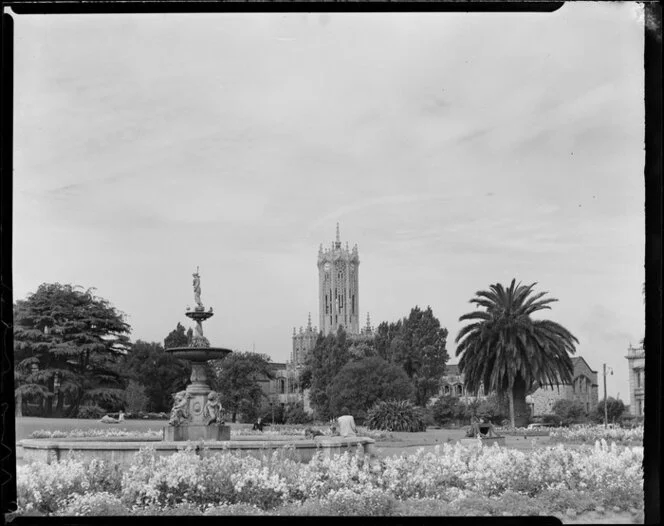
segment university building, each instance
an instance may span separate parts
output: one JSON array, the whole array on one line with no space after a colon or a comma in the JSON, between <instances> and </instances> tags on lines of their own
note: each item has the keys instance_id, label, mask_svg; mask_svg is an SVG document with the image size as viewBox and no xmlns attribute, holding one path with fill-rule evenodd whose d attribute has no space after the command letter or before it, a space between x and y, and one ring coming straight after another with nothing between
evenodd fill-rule
<instances>
[{"instance_id":1,"label":"university building","mask_svg":"<svg viewBox=\"0 0 664 526\"><path fill-rule=\"evenodd\" d=\"M633 347L630 343L626 359L628 360L629 374L630 404L629 408L632 415L639 417L643 417L645 392L644 390L645 384L645 352L643 346L637 347Z\"/></svg>"},{"instance_id":2,"label":"university building","mask_svg":"<svg viewBox=\"0 0 664 526\"><path fill-rule=\"evenodd\" d=\"M555 402L562 399L575 400L582 403L587 414L593 411L598 404L598 378L597 371L593 371L587 363L585 359L579 356L571 358L574 369L573 376L571 383L562 383L553 387L547 386L540 387L525 398L530 407L532 417L551 413ZM478 393L467 393L464 384L464 375L460 372L457 364L447 364L446 372L442 379L439 396L449 395L470 400L477 397L484 398L481 387Z\"/></svg>"},{"instance_id":3,"label":"university building","mask_svg":"<svg viewBox=\"0 0 664 526\"><path fill-rule=\"evenodd\" d=\"M318 251L317 264L319 276L318 283L319 327L313 326L310 312L306 327L293 328L291 357L287 363L271 363L274 380L264 379L260 382L270 404L278 404L284 407L297 402L303 403L306 412L311 412L307 395L299 386L299 375L304 366L308 354L314 347L319 334L335 334L342 326L349 338L355 341L369 340L373 338L373 329L368 313L366 325L360 328L359 318L359 256L357 244L350 249L348 243L342 244L340 237L339 224L337 223L335 240L325 249L321 243Z\"/></svg>"}]
</instances>

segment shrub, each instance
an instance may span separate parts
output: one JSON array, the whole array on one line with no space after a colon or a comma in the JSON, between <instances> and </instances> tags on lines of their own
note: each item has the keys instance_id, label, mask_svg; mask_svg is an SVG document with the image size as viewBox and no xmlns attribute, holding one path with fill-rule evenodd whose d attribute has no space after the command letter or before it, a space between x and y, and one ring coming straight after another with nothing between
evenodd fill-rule
<instances>
[{"instance_id":1,"label":"shrub","mask_svg":"<svg viewBox=\"0 0 664 526\"><path fill-rule=\"evenodd\" d=\"M297 403L289 406L285 414L285 424L307 424L312 422L313 420L312 416L306 413L304 410L303 404Z\"/></svg>"},{"instance_id":2,"label":"shrub","mask_svg":"<svg viewBox=\"0 0 664 526\"><path fill-rule=\"evenodd\" d=\"M319 506L324 510L326 515L331 515L335 516L339 515L382 516L391 515L395 507L395 499L388 494L377 488L367 488L360 492L354 491L348 488L340 488L342 489L329 491L329 494L319 501Z\"/></svg>"},{"instance_id":3,"label":"shrub","mask_svg":"<svg viewBox=\"0 0 664 526\"><path fill-rule=\"evenodd\" d=\"M552 408L553 413L559 417L562 425L568 426L583 419L585 415L585 410L583 405L581 402L574 400L560 399L555 402Z\"/></svg>"},{"instance_id":4,"label":"shrub","mask_svg":"<svg viewBox=\"0 0 664 526\"><path fill-rule=\"evenodd\" d=\"M541 420L541 423L550 424L552 424L556 426L560 426L562 423L562 418L559 416L555 414L544 414L539 417L539 420Z\"/></svg>"},{"instance_id":5,"label":"shrub","mask_svg":"<svg viewBox=\"0 0 664 526\"><path fill-rule=\"evenodd\" d=\"M71 498L67 499L66 503L62 509L58 511L55 515L66 516L100 516L123 515L130 515L130 510L123 505L120 499L117 495L106 492L99 492L97 493L74 494Z\"/></svg>"},{"instance_id":6,"label":"shrub","mask_svg":"<svg viewBox=\"0 0 664 526\"><path fill-rule=\"evenodd\" d=\"M368 413L365 425L370 429L378 429L388 431L406 431L413 432L424 431L426 427L422 417L421 410L415 407L411 402L403 400L393 400L389 401L378 402Z\"/></svg>"},{"instance_id":7,"label":"shrub","mask_svg":"<svg viewBox=\"0 0 664 526\"><path fill-rule=\"evenodd\" d=\"M444 425L449 424L458 419L459 414L462 409L459 399L460 398L447 395L439 398L432 406L432 417L436 424L443 426Z\"/></svg>"},{"instance_id":8,"label":"shrub","mask_svg":"<svg viewBox=\"0 0 664 526\"><path fill-rule=\"evenodd\" d=\"M77 418L86 419L98 419L105 415L106 411L97 405L84 405L79 408L77 414Z\"/></svg>"},{"instance_id":9,"label":"shrub","mask_svg":"<svg viewBox=\"0 0 664 526\"><path fill-rule=\"evenodd\" d=\"M504 401L500 399L497 395L492 394L481 400L476 409L476 416L480 417L494 424L499 424L509 417L508 409Z\"/></svg>"},{"instance_id":10,"label":"shrub","mask_svg":"<svg viewBox=\"0 0 664 526\"><path fill-rule=\"evenodd\" d=\"M625 411L625 406L622 400L618 400L608 396L606 403L608 422L618 422ZM604 400L601 400L598 404L595 411L595 418L602 423L604 420Z\"/></svg>"},{"instance_id":11,"label":"shrub","mask_svg":"<svg viewBox=\"0 0 664 526\"><path fill-rule=\"evenodd\" d=\"M124 396L125 407L127 411L133 413L146 410L149 402L149 398L146 393L146 387L134 380L130 380L123 394Z\"/></svg>"},{"instance_id":12,"label":"shrub","mask_svg":"<svg viewBox=\"0 0 664 526\"><path fill-rule=\"evenodd\" d=\"M355 361L350 361L341 368L327 389L330 411L335 415L339 415L345 406L353 415L367 411L378 401L390 399L401 400L408 400L414 395L414 389L410 379L402 367L391 363L379 357L375 356Z\"/></svg>"}]
</instances>

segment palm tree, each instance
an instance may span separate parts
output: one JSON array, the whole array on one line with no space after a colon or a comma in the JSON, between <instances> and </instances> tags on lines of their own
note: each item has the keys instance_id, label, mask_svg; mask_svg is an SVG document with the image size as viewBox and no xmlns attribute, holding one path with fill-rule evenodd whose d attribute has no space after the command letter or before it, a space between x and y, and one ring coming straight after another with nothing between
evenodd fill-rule
<instances>
[{"instance_id":1,"label":"palm tree","mask_svg":"<svg viewBox=\"0 0 664 526\"><path fill-rule=\"evenodd\" d=\"M490 290L478 292L470 302L483 309L463 315L458 321L473 320L461 329L456 338L457 347L456 356L460 355L459 368L465 377L466 388L472 392L477 391L483 382L485 392L492 391L508 396L511 425L515 427L515 413L521 426L527 421L528 408L526 402L526 394L539 385L553 386L571 382L573 375L573 366L569 355L576 352L575 345L578 341L569 331L557 323L547 320L534 320L530 316L537 311L550 308L549 304L558 300L552 298L541 299L548 292L541 292L531 295L535 283L525 286L512 280L510 287L506 289L500 283L490 286Z\"/></svg>"}]
</instances>

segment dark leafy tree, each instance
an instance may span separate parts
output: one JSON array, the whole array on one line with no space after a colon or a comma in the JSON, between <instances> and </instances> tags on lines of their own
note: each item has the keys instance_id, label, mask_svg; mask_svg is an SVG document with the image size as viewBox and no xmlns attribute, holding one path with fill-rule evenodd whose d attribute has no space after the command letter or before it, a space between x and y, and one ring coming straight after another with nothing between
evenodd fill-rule
<instances>
[{"instance_id":1,"label":"dark leafy tree","mask_svg":"<svg viewBox=\"0 0 664 526\"><path fill-rule=\"evenodd\" d=\"M359 341L357 342L353 342L349 347L348 352L350 360L361 360L372 357L376 356L376 352L372 344L368 341Z\"/></svg>"},{"instance_id":2,"label":"dark leafy tree","mask_svg":"<svg viewBox=\"0 0 664 526\"><path fill-rule=\"evenodd\" d=\"M336 335L330 334L326 336L319 335L316 344L307 357L305 374L310 375L310 388L309 394L310 402L318 418L326 419L331 417L328 388L336 375L349 360L350 356L349 350L350 346L346 333L341 326Z\"/></svg>"},{"instance_id":3,"label":"dark leafy tree","mask_svg":"<svg viewBox=\"0 0 664 526\"><path fill-rule=\"evenodd\" d=\"M93 294L94 288L85 290L78 286L44 283L24 300L18 300L14 306L14 328L16 376L17 381L16 396L24 402L35 401L40 405L40 416L75 416L81 404L96 404L107 410L114 410L123 404L124 371L121 365L122 358L127 351L130 327L124 320L124 315L115 309L108 301Z\"/></svg>"},{"instance_id":4,"label":"dark leafy tree","mask_svg":"<svg viewBox=\"0 0 664 526\"><path fill-rule=\"evenodd\" d=\"M554 403L551 409L552 413L558 416L562 425L568 426L583 419L585 415L585 410L583 405L581 402L574 400L560 399Z\"/></svg>"},{"instance_id":5,"label":"dark leafy tree","mask_svg":"<svg viewBox=\"0 0 664 526\"><path fill-rule=\"evenodd\" d=\"M608 421L614 423L619 420L625 411L625 406L622 400L616 399L612 397L608 397L606 403ZM604 409L604 400L601 400L598 404L596 410L596 419L603 423L605 414Z\"/></svg>"},{"instance_id":6,"label":"dark leafy tree","mask_svg":"<svg viewBox=\"0 0 664 526\"><path fill-rule=\"evenodd\" d=\"M382 322L377 328L374 343L377 355L390 362L401 365L414 385L415 391L415 403L421 406L425 406L431 397L438 393L440 378L444 373L446 364L449 357L446 348L447 330L441 327L439 320L435 317L431 308L423 310L416 306L411 311L408 317L393 323Z\"/></svg>"},{"instance_id":7,"label":"dark leafy tree","mask_svg":"<svg viewBox=\"0 0 664 526\"><path fill-rule=\"evenodd\" d=\"M504 399L500 397L495 393L491 393L487 397L480 400L476 408L474 413L477 417L482 418L486 421L495 424L500 424L509 417L509 412Z\"/></svg>"},{"instance_id":8,"label":"dark leafy tree","mask_svg":"<svg viewBox=\"0 0 664 526\"><path fill-rule=\"evenodd\" d=\"M379 357L371 357L356 361L349 361L334 378L328 388L329 404L330 410L333 415L339 415L344 407L348 408L354 415L363 415L377 402L383 400L410 400L413 395L413 386L403 369L397 365L391 364Z\"/></svg>"},{"instance_id":9,"label":"dark leafy tree","mask_svg":"<svg viewBox=\"0 0 664 526\"><path fill-rule=\"evenodd\" d=\"M552 298L541 299L547 292L531 294L535 283L525 286L512 281L510 287L506 289L500 283L490 286L490 290L477 292L475 297L470 302L483 309L461 316L459 321L471 321L457 335L457 356L461 356L458 366L465 376L466 389L476 393L482 383L485 390L506 394L508 398L510 418L512 426L525 424L530 416L526 401L526 394L537 385L557 385L571 382L574 369L569 355L575 353L575 343L579 342L566 328L552 321L532 319L532 315L538 311L550 308L549 304L558 300Z\"/></svg>"},{"instance_id":10,"label":"dark leafy tree","mask_svg":"<svg viewBox=\"0 0 664 526\"><path fill-rule=\"evenodd\" d=\"M448 395L441 397L432 405L432 415L436 424L441 425L449 424L458 419L460 413L463 414L463 406L460 402L459 398Z\"/></svg>"},{"instance_id":11,"label":"dark leafy tree","mask_svg":"<svg viewBox=\"0 0 664 526\"><path fill-rule=\"evenodd\" d=\"M397 322L393 323L384 322L380 323L376 329L373 344L376 351L377 355L389 362L394 363L393 355L402 342L393 343L401 331L402 324L402 320L398 320Z\"/></svg>"},{"instance_id":12,"label":"dark leafy tree","mask_svg":"<svg viewBox=\"0 0 664 526\"><path fill-rule=\"evenodd\" d=\"M179 347L187 347L190 340L190 338L185 330L184 326L178 322L176 328L168 334L164 341L164 349L176 348Z\"/></svg>"},{"instance_id":13,"label":"dark leafy tree","mask_svg":"<svg viewBox=\"0 0 664 526\"><path fill-rule=\"evenodd\" d=\"M172 394L184 389L188 383L191 372L191 365L186 361L178 360L165 351L159 343L136 340L126 358L126 366L127 374L144 386L149 400L148 407L151 412L168 412L172 404Z\"/></svg>"},{"instance_id":14,"label":"dark leafy tree","mask_svg":"<svg viewBox=\"0 0 664 526\"><path fill-rule=\"evenodd\" d=\"M431 308L423 310L416 306L411 312L408 318L404 319L400 333L396 340L397 344L393 351L394 355L394 361L402 366L414 384L415 392L415 403L420 406L425 406L431 397L438 392L440 379L445 370L445 365L449 357L446 349L447 329L441 328L439 320L435 317Z\"/></svg>"},{"instance_id":15,"label":"dark leafy tree","mask_svg":"<svg viewBox=\"0 0 664 526\"><path fill-rule=\"evenodd\" d=\"M225 410L231 413L232 422L236 422L238 413L246 414L250 418L259 412L262 403L266 398L260 383L264 380L274 378L270 366L270 358L262 354L250 352L233 352L223 359L210 362L216 377L213 387L219 392L222 404Z\"/></svg>"}]
</instances>

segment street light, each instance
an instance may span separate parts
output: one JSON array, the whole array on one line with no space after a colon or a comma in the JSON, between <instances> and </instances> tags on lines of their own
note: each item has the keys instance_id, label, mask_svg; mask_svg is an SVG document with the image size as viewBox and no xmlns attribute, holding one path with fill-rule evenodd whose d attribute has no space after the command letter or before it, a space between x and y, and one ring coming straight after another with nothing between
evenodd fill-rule
<instances>
[{"instance_id":1,"label":"street light","mask_svg":"<svg viewBox=\"0 0 664 526\"><path fill-rule=\"evenodd\" d=\"M603 365L603 374L604 396L604 427L607 428L608 414L607 403L607 399L606 380L607 374L613 375L613 369L607 366L605 362Z\"/></svg>"}]
</instances>

